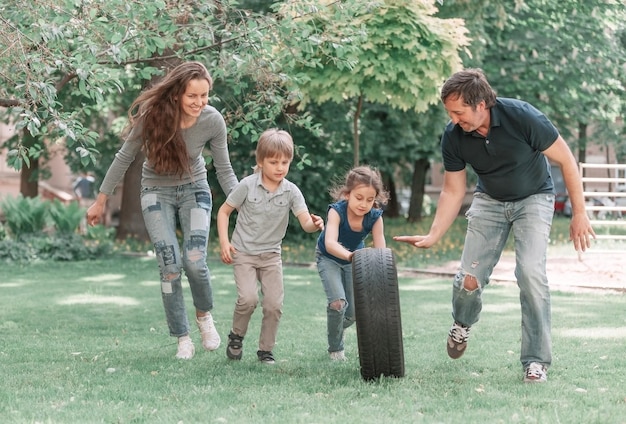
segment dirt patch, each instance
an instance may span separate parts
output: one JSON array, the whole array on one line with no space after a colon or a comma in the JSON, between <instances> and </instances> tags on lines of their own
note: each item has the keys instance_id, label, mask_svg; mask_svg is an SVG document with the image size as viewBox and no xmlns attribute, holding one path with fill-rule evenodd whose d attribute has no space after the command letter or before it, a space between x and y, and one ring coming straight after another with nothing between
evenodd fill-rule
<instances>
[{"instance_id":1,"label":"dirt patch","mask_svg":"<svg viewBox=\"0 0 626 424\"><path fill-rule=\"evenodd\" d=\"M578 255L570 245L569 249L561 248L552 250L548 252L547 272L551 288L558 290L579 291L584 290L600 290L626 293L626 251L596 251L592 250ZM516 279L514 274L515 264L515 257L513 253L505 252L495 268L491 278L491 282L508 282L515 283ZM455 276L459 265L459 261L453 261L441 266L431 267L421 270L410 271L406 270L402 272L447 276Z\"/></svg>"}]
</instances>

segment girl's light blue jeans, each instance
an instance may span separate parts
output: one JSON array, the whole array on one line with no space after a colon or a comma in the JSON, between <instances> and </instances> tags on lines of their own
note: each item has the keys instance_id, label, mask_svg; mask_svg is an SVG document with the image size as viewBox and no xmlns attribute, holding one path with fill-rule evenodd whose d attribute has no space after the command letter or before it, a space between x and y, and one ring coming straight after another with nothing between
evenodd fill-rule
<instances>
[{"instance_id":1,"label":"girl's light blue jeans","mask_svg":"<svg viewBox=\"0 0 626 424\"><path fill-rule=\"evenodd\" d=\"M522 338L520 359L524 367L533 362L538 362L547 366L551 365L551 314L550 293L546 271L546 258L550 232L554 210L554 194L537 194L518 201L508 202L498 201L483 193L475 193L470 209L466 213L468 224L460 269L454 280L452 297L453 317L459 323L470 326L477 322L482 308L482 291L489 281L490 276L501 255L510 232L513 231L516 262L515 274L520 292ZM475 276L479 288L469 291L464 286L465 276Z\"/></svg>"},{"instance_id":2,"label":"girl's light blue jeans","mask_svg":"<svg viewBox=\"0 0 626 424\"><path fill-rule=\"evenodd\" d=\"M212 203L212 197L207 180L178 186L166 187L142 187L141 202L145 225L153 244L160 271L161 293L170 335L176 337L185 336L189 331L189 323L184 301L181 281L183 269L188 279L195 309L202 312L210 311L213 307L213 300L209 269L207 263L207 251ZM182 234L182 245L181 247L176 233L179 224Z\"/></svg>"},{"instance_id":3,"label":"girl's light blue jeans","mask_svg":"<svg viewBox=\"0 0 626 424\"><path fill-rule=\"evenodd\" d=\"M352 275L352 264L341 264L323 255L316 249L316 261L318 270L327 298L327 324L328 352L335 352L344 350L343 334L344 330L355 323L354 298ZM330 307L330 304L337 300L344 300L344 307L340 310L336 310Z\"/></svg>"}]
</instances>

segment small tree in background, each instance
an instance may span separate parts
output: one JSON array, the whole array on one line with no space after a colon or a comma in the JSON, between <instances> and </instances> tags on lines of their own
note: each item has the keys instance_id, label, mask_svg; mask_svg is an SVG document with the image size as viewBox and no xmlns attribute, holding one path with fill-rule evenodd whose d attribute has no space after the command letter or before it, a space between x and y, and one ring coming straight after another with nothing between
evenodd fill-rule
<instances>
[{"instance_id":1,"label":"small tree in background","mask_svg":"<svg viewBox=\"0 0 626 424\"><path fill-rule=\"evenodd\" d=\"M357 39L350 43L352 50L335 50L336 56L322 53L329 47L320 42L316 50L303 50L299 53L303 59L295 62L293 74L298 76L294 90L298 95L293 101L302 109L310 102L323 103L327 101L342 103L349 101L356 102L353 117L353 142L354 166L360 163L359 140L361 128L359 122L364 102L385 104L404 111L425 112L431 104L438 102L438 90L444 79L453 72L461 68L460 50L469 44L463 22L459 19L442 19L435 17L437 10L433 1L388 0L377 3L376 9L365 3L351 21L335 21L332 14L322 13L303 19L300 24L304 33L313 33L314 29L323 28L323 33L331 35L327 43L337 40L338 44L357 28L362 30ZM290 3L280 10L285 14L293 14Z\"/></svg>"}]
</instances>

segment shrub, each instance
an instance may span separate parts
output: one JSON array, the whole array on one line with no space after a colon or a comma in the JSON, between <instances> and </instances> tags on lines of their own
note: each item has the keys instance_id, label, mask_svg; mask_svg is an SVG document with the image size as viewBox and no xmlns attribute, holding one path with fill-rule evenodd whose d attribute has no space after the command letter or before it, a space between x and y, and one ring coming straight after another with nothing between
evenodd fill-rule
<instances>
[{"instance_id":1,"label":"shrub","mask_svg":"<svg viewBox=\"0 0 626 424\"><path fill-rule=\"evenodd\" d=\"M38 197L32 198L23 197L20 193L17 197L7 197L0 203L0 207L4 213L7 227L14 237L19 237L24 234L32 234L42 232L46 225L48 202Z\"/></svg>"},{"instance_id":2,"label":"shrub","mask_svg":"<svg viewBox=\"0 0 626 424\"><path fill-rule=\"evenodd\" d=\"M18 240L13 240L8 238L0 241L0 259L6 262L25 263L30 262L36 255L31 246Z\"/></svg>"},{"instance_id":3,"label":"shrub","mask_svg":"<svg viewBox=\"0 0 626 424\"><path fill-rule=\"evenodd\" d=\"M40 198L25 198L21 195L16 198L6 198L1 205L5 215L7 232L0 225L0 260L11 262L26 263L36 260L75 261L100 258L110 254L113 250L113 239L114 229L98 226L89 228L87 233L84 237L76 233L84 216L84 210L76 201L66 205L57 200L51 202ZM56 231L50 234L44 232L47 219L52 223Z\"/></svg>"},{"instance_id":4,"label":"shrub","mask_svg":"<svg viewBox=\"0 0 626 424\"><path fill-rule=\"evenodd\" d=\"M26 263L38 260L69 261L76 261L101 258L111 253L113 245L111 241L96 242L88 240L77 234L58 234L51 236L42 233L38 234L27 234L15 239L8 239L0 241L0 259L10 262Z\"/></svg>"},{"instance_id":5,"label":"shrub","mask_svg":"<svg viewBox=\"0 0 626 424\"><path fill-rule=\"evenodd\" d=\"M68 204L64 204L57 199L55 199L50 203L49 214L57 233L64 234L75 234L85 215L85 209L77 202L71 202Z\"/></svg>"},{"instance_id":6,"label":"shrub","mask_svg":"<svg viewBox=\"0 0 626 424\"><path fill-rule=\"evenodd\" d=\"M69 234L65 233L49 237L32 237L25 241L33 247L38 259L44 260L65 261L76 261L100 258L111 252L111 244L103 243L85 243L85 240L79 234Z\"/></svg>"}]
</instances>

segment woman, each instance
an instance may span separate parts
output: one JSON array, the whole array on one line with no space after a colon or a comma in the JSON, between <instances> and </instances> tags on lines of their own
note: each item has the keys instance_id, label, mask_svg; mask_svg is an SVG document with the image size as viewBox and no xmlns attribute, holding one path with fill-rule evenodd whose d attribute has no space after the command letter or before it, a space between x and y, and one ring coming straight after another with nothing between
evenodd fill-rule
<instances>
[{"instance_id":1,"label":"woman","mask_svg":"<svg viewBox=\"0 0 626 424\"><path fill-rule=\"evenodd\" d=\"M203 64L196 62L185 62L174 69L156 84L140 94L129 109L129 124L125 132L126 138L106 174L95 202L86 212L89 225L99 224L109 197L119 183L138 152L142 150L146 157L142 170L141 203L145 225L154 247L159 266L162 297L170 335L178 338L177 359L191 359L196 351L189 335L189 323L184 303L181 280L183 268L189 282L196 312L196 321L201 333L203 347L207 350L217 350L221 341L210 312L214 306L209 271L206 261L212 203L203 151L208 142L219 184L227 195L238 182L231 165L228 152L224 119L216 109L208 105L208 95L212 85L212 79ZM177 222L182 232L183 239L181 247L176 236Z\"/></svg>"}]
</instances>

